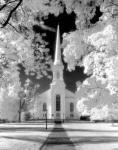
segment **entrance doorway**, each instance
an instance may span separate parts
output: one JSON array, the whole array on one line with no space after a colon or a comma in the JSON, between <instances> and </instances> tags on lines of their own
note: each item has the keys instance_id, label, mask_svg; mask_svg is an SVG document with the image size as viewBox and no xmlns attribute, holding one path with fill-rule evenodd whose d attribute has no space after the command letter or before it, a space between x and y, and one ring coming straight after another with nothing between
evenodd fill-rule
<instances>
[{"instance_id":1,"label":"entrance doorway","mask_svg":"<svg viewBox=\"0 0 118 150\"><path fill-rule=\"evenodd\" d=\"M56 115L55 122L57 122L61 121L61 99L60 95L56 95Z\"/></svg>"}]
</instances>

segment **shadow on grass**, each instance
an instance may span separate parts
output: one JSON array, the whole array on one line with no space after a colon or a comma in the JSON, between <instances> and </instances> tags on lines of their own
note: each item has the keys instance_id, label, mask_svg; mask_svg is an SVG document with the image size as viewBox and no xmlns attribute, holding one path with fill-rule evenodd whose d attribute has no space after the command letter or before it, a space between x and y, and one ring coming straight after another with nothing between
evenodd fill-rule
<instances>
[{"instance_id":1,"label":"shadow on grass","mask_svg":"<svg viewBox=\"0 0 118 150\"><path fill-rule=\"evenodd\" d=\"M43 135L36 136L38 135L27 136L23 135L25 136L20 135L22 136L16 135L18 136L2 136L3 138L12 139L24 141L34 142L36 143L40 143L41 145L39 149L40 150L48 150L46 149L50 148L52 149L52 145L53 146L53 150L57 150L57 146L59 146L60 147L61 145L61 150L62 150L66 150L65 147L64 149L62 148L64 147L67 146L66 148L68 150L68 147L69 146L69 149L74 150L75 150L75 146L73 142L68 136L65 129L63 128L61 124L55 125L57 124L55 124L53 129L51 131L50 129L46 130L46 129L44 130L48 132L50 130L50 132L48 136L49 137L41 136ZM40 134L40 131L39 132ZM25 132L24 133L25 135Z\"/></svg>"},{"instance_id":2,"label":"shadow on grass","mask_svg":"<svg viewBox=\"0 0 118 150\"><path fill-rule=\"evenodd\" d=\"M38 132L39 131L48 132L52 131L53 127L51 127L47 130L46 131L45 126L43 127L27 127L23 126L25 127L7 127L3 128L5 127L0 128L0 132L11 132L24 131L24 132L27 131L31 132L32 131L37 131Z\"/></svg>"},{"instance_id":3,"label":"shadow on grass","mask_svg":"<svg viewBox=\"0 0 118 150\"><path fill-rule=\"evenodd\" d=\"M66 130L63 128L61 124L57 125L55 124L54 128L48 128L48 130L44 129L46 133L47 132L50 132L48 136L48 137L41 135L40 132L42 130L37 130L38 133L39 131L39 135L34 135L32 134L31 136L27 136L27 134L25 137L25 129L24 131L24 135L10 136L1 136L5 138L19 140L33 142L42 144L40 148L38 149L40 150L44 150L51 149L52 146L53 148L53 150L58 150L56 147L56 146L67 145L71 148L68 149L75 150L75 144L88 144L86 143L90 144L95 143L93 144L100 143L107 143L116 142L117 144L118 140L118 137L114 137L108 136L107 137L103 135L104 136L97 136L99 137L95 136L87 137L75 136L72 138L68 137L67 133L65 132L69 130L66 127ZM60 149L59 150L65 150L67 149ZM36 131L35 129L34 131ZM30 129L29 130L30 132Z\"/></svg>"},{"instance_id":4,"label":"shadow on grass","mask_svg":"<svg viewBox=\"0 0 118 150\"><path fill-rule=\"evenodd\" d=\"M54 128L53 130L53 127L48 128L48 130L45 129L45 126L39 127L38 126L36 127L37 126L32 127L28 127L24 125L25 126L17 127L0 127L0 132L10 132L25 131L23 132L27 131L32 132L30 131L35 131L39 132L37 131L49 132L53 132ZM67 128L66 126L66 131L77 132L89 132L93 133L91 132L95 133L93 132L98 133L100 132L103 133L101 132L106 133L114 133L118 132L118 130L111 130L113 129L109 130L103 130L99 129L101 130L97 129L98 130L94 129L79 129ZM111 125L114 127L118 127L118 125ZM58 130L56 130L56 132L61 132Z\"/></svg>"}]
</instances>

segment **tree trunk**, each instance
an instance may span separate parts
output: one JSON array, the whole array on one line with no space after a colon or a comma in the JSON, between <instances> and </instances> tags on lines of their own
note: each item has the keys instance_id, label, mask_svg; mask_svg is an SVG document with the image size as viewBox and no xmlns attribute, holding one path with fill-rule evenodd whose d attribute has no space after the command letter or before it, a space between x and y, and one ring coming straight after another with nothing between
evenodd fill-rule
<instances>
[{"instance_id":1,"label":"tree trunk","mask_svg":"<svg viewBox=\"0 0 118 150\"><path fill-rule=\"evenodd\" d=\"M19 105L19 112L18 110L19 114L19 122L21 122L21 100L20 98Z\"/></svg>"}]
</instances>

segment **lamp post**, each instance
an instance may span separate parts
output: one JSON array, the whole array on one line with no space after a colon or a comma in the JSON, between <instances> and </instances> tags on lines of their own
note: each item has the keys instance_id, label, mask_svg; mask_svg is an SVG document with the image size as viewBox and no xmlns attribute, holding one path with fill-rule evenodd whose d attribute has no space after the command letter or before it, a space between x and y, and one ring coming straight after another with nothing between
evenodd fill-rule
<instances>
[{"instance_id":1,"label":"lamp post","mask_svg":"<svg viewBox=\"0 0 118 150\"><path fill-rule=\"evenodd\" d=\"M47 129L47 107L46 109L46 131Z\"/></svg>"},{"instance_id":2,"label":"lamp post","mask_svg":"<svg viewBox=\"0 0 118 150\"><path fill-rule=\"evenodd\" d=\"M20 124L21 120L21 101L22 101L20 97L19 104L19 112L18 110L19 115L19 119L18 119Z\"/></svg>"},{"instance_id":3,"label":"lamp post","mask_svg":"<svg viewBox=\"0 0 118 150\"><path fill-rule=\"evenodd\" d=\"M63 114L63 124L64 122L64 112Z\"/></svg>"}]
</instances>

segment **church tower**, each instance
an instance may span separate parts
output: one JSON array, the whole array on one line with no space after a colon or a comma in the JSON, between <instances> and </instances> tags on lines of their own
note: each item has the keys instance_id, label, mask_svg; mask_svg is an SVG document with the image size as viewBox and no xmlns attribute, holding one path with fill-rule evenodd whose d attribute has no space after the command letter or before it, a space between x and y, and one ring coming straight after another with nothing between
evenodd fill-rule
<instances>
[{"instance_id":1,"label":"church tower","mask_svg":"<svg viewBox=\"0 0 118 150\"><path fill-rule=\"evenodd\" d=\"M51 118L58 121L59 120L65 119L65 85L63 77L63 71L64 67L62 61L61 55L60 38L60 33L59 26L58 24L57 31L56 39L55 56L53 66L53 79L51 85L50 84L51 90L51 101L52 111L51 109L52 116Z\"/></svg>"}]
</instances>

